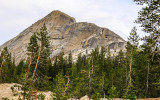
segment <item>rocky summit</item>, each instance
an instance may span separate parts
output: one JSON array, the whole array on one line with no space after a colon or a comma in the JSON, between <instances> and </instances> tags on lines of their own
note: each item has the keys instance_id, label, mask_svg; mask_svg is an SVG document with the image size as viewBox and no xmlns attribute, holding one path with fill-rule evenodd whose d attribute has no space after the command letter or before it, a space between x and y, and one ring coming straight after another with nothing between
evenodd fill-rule
<instances>
[{"instance_id":1,"label":"rocky summit","mask_svg":"<svg viewBox=\"0 0 160 100\"><path fill-rule=\"evenodd\" d=\"M52 12L45 17L39 20L20 33L19 35L0 46L1 51L4 47L8 47L8 49L16 60L16 63L23 59L25 60L27 57L27 46L30 40L30 38L34 32L39 32L41 27L45 24L50 37L51 58L53 58L58 55L63 51L66 56L71 50L73 57L73 59L76 59L78 54L80 53L85 54L87 49L89 55L92 50L98 46L100 47L102 46L106 48L106 52L107 52L107 48L110 48L111 56L115 56L120 50L124 51L125 49L125 44L126 44L125 40L110 30L109 29L100 27L92 23L82 22L76 22L75 18L71 17L63 12L57 10Z\"/></svg>"}]
</instances>

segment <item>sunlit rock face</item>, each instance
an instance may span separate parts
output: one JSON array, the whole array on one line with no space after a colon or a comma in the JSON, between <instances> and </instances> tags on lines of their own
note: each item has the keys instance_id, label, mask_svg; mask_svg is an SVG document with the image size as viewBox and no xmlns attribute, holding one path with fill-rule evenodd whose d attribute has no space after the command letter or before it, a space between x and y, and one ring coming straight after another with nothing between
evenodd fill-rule
<instances>
[{"instance_id":1,"label":"sunlit rock face","mask_svg":"<svg viewBox=\"0 0 160 100\"><path fill-rule=\"evenodd\" d=\"M1 51L4 47L6 47L7 46L12 55L16 60L16 63L23 59L26 60L27 56L26 54L27 52L27 46L29 42L31 35L35 32L39 32L41 27L45 24L50 37L50 45L51 53L50 57L54 60L55 56L59 55L59 53L64 52L64 53L66 57L71 50L73 57L73 59L76 59L79 53L86 54L86 50L88 51L88 55L94 48L99 47L104 47L107 54L107 50L109 47L111 54L111 56L116 56L120 50L125 51L125 47L126 43L122 38L110 30L109 29L100 27L92 23L82 22L77 23L75 19L76 18L71 17L68 15L60 11L53 11L45 17L33 24L22 32L19 35L0 46Z\"/></svg>"}]
</instances>

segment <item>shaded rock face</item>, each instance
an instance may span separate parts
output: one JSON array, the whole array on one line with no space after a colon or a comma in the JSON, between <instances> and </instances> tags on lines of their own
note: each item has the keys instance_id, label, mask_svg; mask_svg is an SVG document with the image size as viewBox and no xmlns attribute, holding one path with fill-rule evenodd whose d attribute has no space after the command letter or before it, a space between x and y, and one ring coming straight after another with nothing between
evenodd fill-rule
<instances>
[{"instance_id":1,"label":"shaded rock face","mask_svg":"<svg viewBox=\"0 0 160 100\"><path fill-rule=\"evenodd\" d=\"M53 11L45 17L35 23L29 27L19 34L19 35L0 46L0 50L2 50L6 45L13 56L11 57L15 57L17 63L22 59L26 60L27 56L26 54L27 52L27 48L31 35L35 32L39 32L40 28L45 24L50 37L50 40L51 58L53 58L58 55L59 55L60 52L64 52L65 56L66 55L71 51L73 56L73 59L76 59L78 54L80 53L85 54L87 49L89 54L92 50L98 46L100 47L102 46L106 48L110 48L111 54L113 56L118 54L119 50L125 50L125 46L126 42L119 36L113 32L106 28L102 28L92 23L82 22L76 23L76 20L68 15L62 12L58 11Z\"/></svg>"}]
</instances>

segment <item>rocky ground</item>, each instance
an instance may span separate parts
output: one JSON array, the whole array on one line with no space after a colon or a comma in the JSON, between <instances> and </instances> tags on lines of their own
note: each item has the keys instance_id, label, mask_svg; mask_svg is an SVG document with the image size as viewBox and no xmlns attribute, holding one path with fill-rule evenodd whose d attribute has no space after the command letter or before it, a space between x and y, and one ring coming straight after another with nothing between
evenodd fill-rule
<instances>
[{"instance_id":1,"label":"rocky ground","mask_svg":"<svg viewBox=\"0 0 160 100\"><path fill-rule=\"evenodd\" d=\"M23 98L22 97L20 94L21 90L22 89L14 88L14 93L11 88L12 87L16 85L21 86L20 84L12 83L3 83L1 84L0 85L0 100L4 100L2 99L7 98L10 100L18 100L19 97ZM45 96L45 100L52 100L50 98L52 97L50 96L52 92L48 91L49 92L39 92L36 94L43 93Z\"/></svg>"},{"instance_id":2,"label":"rocky ground","mask_svg":"<svg viewBox=\"0 0 160 100\"><path fill-rule=\"evenodd\" d=\"M13 90L15 91L13 92L11 88L12 87L16 85L21 86L20 84L12 83L3 83L1 84L0 85L0 100L4 100L2 99L7 98L10 100L18 100L19 96L22 98L22 96L20 96L20 94L21 90L17 88ZM45 94L45 100L51 100L51 96L52 92L48 91L49 92L38 92L37 94L41 93ZM147 98L145 99L136 99L139 100L160 100L160 98ZM86 95L87 96L82 97L80 100L90 100L92 99L88 99L90 98ZM114 99L110 99L113 100L122 100L124 99L116 98ZM18 92L19 94L15 96L14 97L15 92ZM70 100L78 100L80 99L67 99ZM104 99L100 99L103 100L108 100L106 99L102 98Z\"/></svg>"}]
</instances>

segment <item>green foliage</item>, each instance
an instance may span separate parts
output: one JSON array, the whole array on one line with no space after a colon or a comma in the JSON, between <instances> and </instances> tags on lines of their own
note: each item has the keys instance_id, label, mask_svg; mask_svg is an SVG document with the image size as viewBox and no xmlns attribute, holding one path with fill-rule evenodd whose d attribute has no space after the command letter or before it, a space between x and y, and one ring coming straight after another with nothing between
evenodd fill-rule
<instances>
[{"instance_id":1,"label":"green foliage","mask_svg":"<svg viewBox=\"0 0 160 100\"><path fill-rule=\"evenodd\" d=\"M50 54L49 43L49 39L47 29L45 25L44 24L42 28L41 28L39 33L37 33L38 39L40 42L41 53L40 56L39 60L38 67L39 72L44 74L45 76L47 74L48 68L49 67L48 63L50 59L49 58Z\"/></svg>"},{"instance_id":2,"label":"green foliage","mask_svg":"<svg viewBox=\"0 0 160 100\"><path fill-rule=\"evenodd\" d=\"M143 98L147 95L151 96L156 97L156 93L155 95L151 94L158 91L158 88L155 88L159 85L156 79L155 75L160 75L155 71L156 67L150 68L150 75L148 79L148 90L146 90L147 74L148 64L154 66L156 65L153 63L149 63L149 55L142 50L138 50L137 46L128 42L127 48L127 52L125 55L121 50L115 58L111 58L110 53L108 48L107 59L105 56L105 51L107 51L103 47L99 49L98 47L92 51L91 56L86 57L85 55L79 54L78 58L76 62L72 62L72 56L71 52L67 58L63 57L64 53L62 52L59 56L55 58L54 64L52 66L51 60L48 60L47 64L49 70L41 77L44 81L41 81L41 79L38 79L33 83L34 87L30 87L31 78L28 78L24 85L25 70L29 67L22 61L17 65L13 72L15 81L18 80L22 85L21 89L23 90L22 95L28 100L36 96L31 96L32 92L30 91L43 90L50 90L54 93L52 96L53 100L65 100L68 98L80 98L85 95L87 95L91 98L97 100L106 97L110 99L113 98L126 98L128 99ZM133 61L132 65L131 82L133 83L129 83L129 67L131 55ZM40 95L37 97L43 100L44 96ZM13 87L11 87L12 91L16 93ZM132 49L132 56L130 49ZM11 61L10 64L14 65ZM5 77L9 79L9 76ZM37 73L39 74L40 69Z\"/></svg>"},{"instance_id":3,"label":"green foliage","mask_svg":"<svg viewBox=\"0 0 160 100\"><path fill-rule=\"evenodd\" d=\"M97 100L101 100L101 94L97 92L96 92L92 95L92 99Z\"/></svg>"},{"instance_id":4,"label":"green foliage","mask_svg":"<svg viewBox=\"0 0 160 100\"><path fill-rule=\"evenodd\" d=\"M39 47L36 33L35 33L31 36L30 41L28 44L27 51L28 58L27 62L29 66L30 61L31 59L31 66L29 70L31 73L27 73L29 74L29 77L31 77L34 70L34 68L36 65L37 60L38 56Z\"/></svg>"},{"instance_id":5,"label":"green foliage","mask_svg":"<svg viewBox=\"0 0 160 100\"><path fill-rule=\"evenodd\" d=\"M7 98L2 98L2 100L10 100Z\"/></svg>"},{"instance_id":6,"label":"green foliage","mask_svg":"<svg viewBox=\"0 0 160 100\"><path fill-rule=\"evenodd\" d=\"M66 100L67 98L66 94L65 96L66 88L66 84L65 79L62 73L63 72L59 73L56 77L56 81L55 79L56 83L56 87L53 92L52 96L53 100Z\"/></svg>"},{"instance_id":7,"label":"green foliage","mask_svg":"<svg viewBox=\"0 0 160 100\"><path fill-rule=\"evenodd\" d=\"M28 52L28 65L31 64L31 65L28 69L29 73L28 71L28 77L26 78L31 78L33 74L34 69L35 71L36 62L37 64L38 54L40 53L38 62L38 66L36 70L35 76L33 80L35 80L34 85L40 90L44 90L49 89L49 84L48 80L52 78L51 73L49 71L49 67L52 71L52 64L50 58L49 59L50 54L49 43L49 39L47 29L45 25L43 25L40 30L40 32L37 32L32 35L30 39L30 44L29 42L27 50ZM41 44L38 44L39 43Z\"/></svg>"},{"instance_id":8,"label":"green foliage","mask_svg":"<svg viewBox=\"0 0 160 100\"><path fill-rule=\"evenodd\" d=\"M40 90L41 91L45 90L49 90L53 92L52 97L53 100L66 100L69 98L80 98L85 95L87 95L91 98L95 100L99 100L101 98L106 98L106 97L110 99L117 98L132 99L150 97L158 97L160 92L160 82L159 53L159 49L157 45L147 47L153 43L158 43L155 39L155 33L153 36L153 26L150 30L144 21L143 17L148 13L147 9L150 10L150 8L145 9L141 9L145 12L140 12L140 16L141 15L137 21L142 24L146 32L151 32L150 36L146 38L144 44L139 47L139 38L136 27L133 28L128 39L126 48L127 52L120 50L118 55L114 57L111 57L110 50L109 48L101 47L102 48L97 47L92 50L91 54L85 55L79 54L77 60L73 63L72 52L70 52L68 56L64 58L64 52L62 52L57 56L55 57L54 62L50 59L49 39L47 29L45 25L40 29L40 32L35 33L31 36L30 41L28 45L27 51L28 58L26 62L22 61L16 66L12 60L9 52L6 47L2 50L0 57L0 82L17 82L22 84L22 94L27 100L34 99L36 95L32 95L32 91ZM147 3L147 8L149 5L153 9L158 1L153 0L153 2L141 0L134 0L142 4ZM38 62L38 65L34 79L32 81L32 76L38 57L38 52L40 52L40 58ZM44 100L45 95L39 93L38 98L40 100ZM26 79L26 73L29 69L27 68L31 62L31 68ZM11 90L16 93L13 86ZM33 81L33 86L29 85ZM152 22L151 20L147 19L148 22Z\"/></svg>"},{"instance_id":9,"label":"green foliage","mask_svg":"<svg viewBox=\"0 0 160 100\"><path fill-rule=\"evenodd\" d=\"M15 73L15 66L11 58L11 52L10 54L7 48L8 47L4 47L3 49L0 58L1 56L1 61L0 66L1 64L0 71L0 82L10 82L14 81L13 75L14 76L15 76L14 71Z\"/></svg>"},{"instance_id":10,"label":"green foliage","mask_svg":"<svg viewBox=\"0 0 160 100\"><path fill-rule=\"evenodd\" d=\"M143 7L141 11L139 11L139 15L136 21L136 22L140 24L143 29L143 31L149 34L141 39L145 42L141 45L141 49L145 52L142 52L146 54L144 55L147 56L148 67L146 69L147 73L147 77L146 91L147 89L146 93L147 97L149 95L153 97L159 96L158 95L159 91L160 93L160 88L158 88L159 86L160 74L156 74L159 73L160 73L160 67L159 69L160 61L160 40L159 42L160 36L160 28L159 30L160 22L159 24L160 16L159 18L160 1L158 0L133 0L139 5L143 5ZM156 78L152 79L148 77L158 77Z\"/></svg>"},{"instance_id":11,"label":"green foliage","mask_svg":"<svg viewBox=\"0 0 160 100\"><path fill-rule=\"evenodd\" d=\"M109 95L108 98L115 98L119 97L120 92L118 91L116 87L112 86L108 91Z\"/></svg>"},{"instance_id":12,"label":"green foliage","mask_svg":"<svg viewBox=\"0 0 160 100\"><path fill-rule=\"evenodd\" d=\"M128 90L129 90L128 93L127 93L123 95L123 98L128 99L133 99L133 100L137 98L136 94L136 90L132 88L135 88L132 86L130 86Z\"/></svg>"},{"instance_id":13,"label":"green foliage","mask_svg":"<svg viewBox=\"0 0 160 100\"><path fill-rule=\"evenodd\" d=\"M37 99L40 100L44 100L45 98L45 94L41 93L37 95Z\"/></svg>"},{"instance_id":14,"label":"green foliage","mask_svg":"<svg viewBox=\"0 0 160 100\"><path fill-rule=\"evenodd\" d=\"M27 52L28 50L28 55L31 55L31 53L33 57L37 56L37 52L39 49L37 38L37 36L35 32L30 38L30 43L28 43Z\"/></svg>"}]
</instances>

